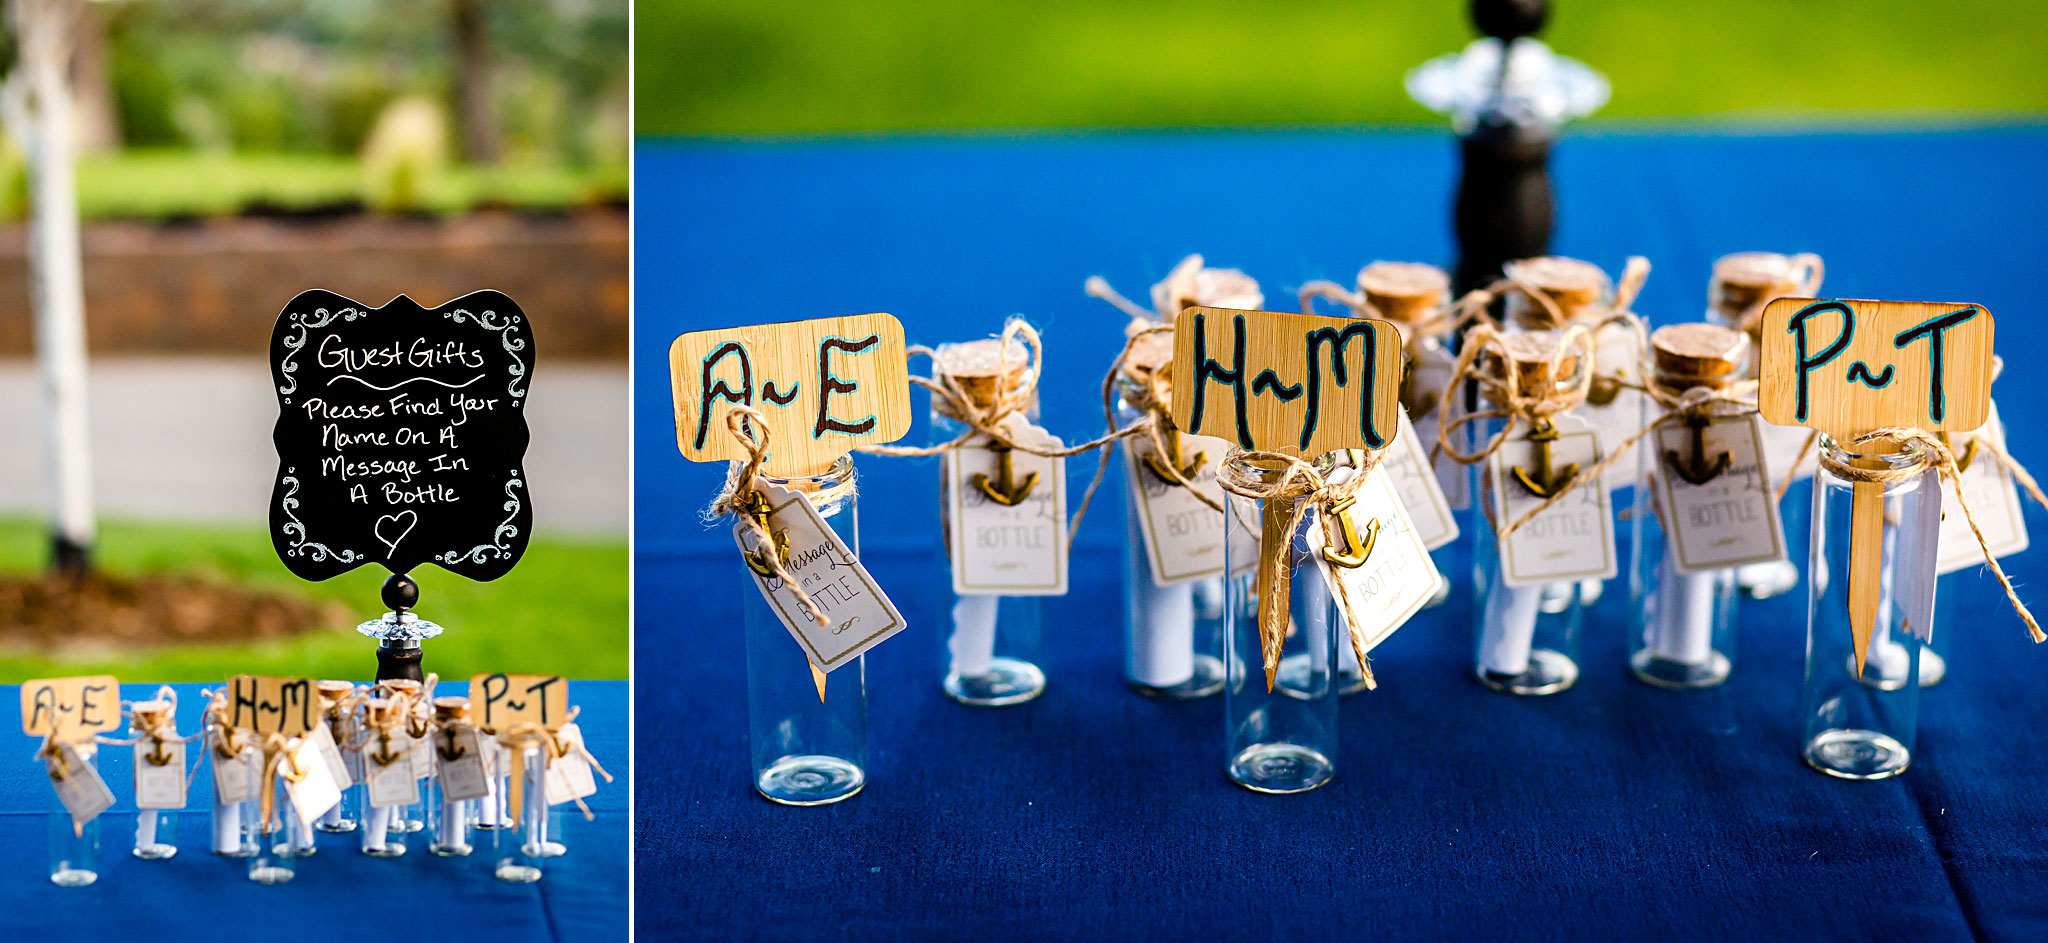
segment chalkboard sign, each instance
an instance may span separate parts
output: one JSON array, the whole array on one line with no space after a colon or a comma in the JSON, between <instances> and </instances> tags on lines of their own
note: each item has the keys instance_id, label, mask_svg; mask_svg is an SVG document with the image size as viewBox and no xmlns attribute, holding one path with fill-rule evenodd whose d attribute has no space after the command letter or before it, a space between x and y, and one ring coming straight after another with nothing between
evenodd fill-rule
<instances>
[{"instance_id":1,"label":"chalkboard sign","mask_svg":"<svg viewBox=\"0 0 2048 943\"><path fill-rule=\"evenodd\" d=\"M280 412L273 436L280 463L269 512L274 547L288 568L303 579L323 580L372 562L400 574L428 561L477 580L491 580L509 571L524 551L531 531L532 507L522 461L530 437L524 413L535 355L527 318L509 297L493 290L472 293L430 310L402 295L380 308L368 307L331 292L313 289L294 298L275 322L270 361Z\"/></svg>"}]
</instances>

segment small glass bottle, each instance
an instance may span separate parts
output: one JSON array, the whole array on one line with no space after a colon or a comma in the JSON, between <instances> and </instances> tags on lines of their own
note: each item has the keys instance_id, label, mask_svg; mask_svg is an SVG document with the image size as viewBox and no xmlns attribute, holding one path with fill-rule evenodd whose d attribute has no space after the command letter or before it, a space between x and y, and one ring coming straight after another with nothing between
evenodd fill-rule
<instances>
[{"instance_id":1,"label":"small glass bottle","mask_svg":"<svg viewBox=\"0 0 2048 943\"><path fill-rule=\"evenodd\" d=\"M448 800L437 762L437 774L429 782L427 808L433 811L432 841L428 849L438 856L465 856L472 852L472 825L476 817L478 799ZM428 748L438 760L452 761L462 758L450 734L469 727L470 701L463 696L442 696L433 700L435 740Z\"/></svg>"},{"instance_id":2,"label":"small glass bottle","mask_svg":"<svg viewBox=\"0 0 2048 943\"><path fill-rule=\"evenodd\" d=\"M1644 683L1667 688L1702 688L1723 683L1733 665L1738 567L1681 574L1656 498L1658 477L1686 472L1678 463L1694 459L1690 452L1660 446L1661 431L1646 437L1638 451L1638 475L1633 494L1630 582L1632 627L1628 638L1630 672ZM1724 389L1745 366L1749 339L1741 332L1716 325L1693 323L1663 326L1651 335L1653 367L1652 385L1670 396L1682 396L1692 389ZM1644 398L1644 426L1660 419L1665 410L1654 398Z\"/></svg>"},{"instance_id":3,"label":"small glass bottle","mask_svg":"<svg viewBox=\"0 0 2048 943\"><path fill-rule=\"evenodd\" d=\"M1045 688L1047 678L1037 662L1043 637L1043 601L1038 595L956 595L949 611L951 628L942 653L942 690L954 701L971 706L990 707L1014 705L1035 699ZM949 377L979 409L991 409L1001 400L1024 400L1023 417L1034 422L1038 419L1037 379L1026 345L1012 341L1006 356L1000 339L937 346L932 359L941 384ZM930 417L933 439L943 443L958 438L969 426L944 411L942 398L934 395ZM942 517L954 505L955 495L941 494ZM971 440L963 449L987 447ZM1007 365L1008 376L998 375ZM945 520L949 533L954 522Z\"/></svg>"},{"instance_id":4,"label":"small glass bottle","mask_svg":"<svg viewBox=\"0 0 2048 943\"><path fill-rule=\"evenodd\" d=\"M258 785L253 764L236 763L237 758L250 749L235 731L213 724L206 739L209 760L215 767L211 817L213 853L223 857L247 857L256 854L260 828L257 822L257 803L253 801L224 802L220 800L220 783L223 776L240 774L247 778L242 795L253 795Z\"/></svg>"},{"instance_id":5,"label":"small glass bottle","mask_svg":"<svg viewBox=\"0 0 2048 943\"><path fill-rule=\"evenodd\" d=\"M50 880L57 885L67 887L82 887L94 883L98 876L100 825L98 816L78 827L74 822L71 814L52 791L52 800L57 805L49 820L49 852ZM74 745L83 763L97 770L97 750L93 743L86 741Z\"/></svg>"},{"instance_id":6,"label":"small glass bottle","mask_svg":"<svg viewBox=\"0 0 2048 943\"><path fill-rule=\"evenodd\" d=\"M168 700L147 700L134 703L130 708L130 732L137 740L134 751L134 762L140 767L145 764L161 768L179 760L184 754L166 749L163 739L176 737L174 719L175 703ZM140 808L138 804L132 855L147 860L160 860L174 857L178 851L176 841L178 809ZM176 771L181 777L185 771L181 768Z\"/></svg>"},{"instance_id":7,"label":"small glass bottle","mask_svg":"<svg viewBox=\"0 0 2048 943\"><path fill-rule=\"evenodd\" d=\"M417 781L412 781L413 801L387 805L377 805L371 781L382 775L413 779L409 756L405 751L411 744L403 729L407 705L401 701L373 697L364 702L365 734L360 750L365 774L361 852L372 857L397 857L405 854L409 820L413 817L412 807L417 806Z\"/></svg>"},{"instance_id":8,"label":"small glass bottle","mask_svg":"<svg viewBox=\"0 0 2048 943\"><path fill-rule=\"evenodd\" d=\"M1498 692L1528 696L1550 695L1570 688L1579 677L1578 650L1585 609L1593 603L1582 583L1564 582L1527 586L1508 586L1504 578L1496 529L1487 509L1496 504L1485 461L1472 466L1474 503L1471 516L1473 584L1478 595L1473 609L1476 643L1475 675L1482 684ZM1515 383L1525 396L1548 395L1573 387L1584 358L1567 354L1555 365L1564 375L1554 377L1549 357L1559 335L1549 332L1506 334L1501 340L1511 356L1508 360L1488 355L1485 368L1505 382ZM1498 419L1481 419L1467 425L1471 442L1487 442L1505 425ZM1517 429L1555 430L1555 419L1518 419Z\"/></svg>"},{"instance_id":9,"label":"small glass bottle","mask_svg":"<svg viewBox=\"0 0 2048 943\"><path fill-rule=\"evenodd\" d=\"M1164 586L1157 585L1138 502L1141 489L1153 500L1166 498L1184 486L1141 463L1126 464L1137 476L1125 489L1127 533L1125 551L1126 624L1125 669L1128 685L1139 693L1163 700L1190 700L1215 694L1224 687L1225 590L1222 576L1195 579ZM1138 403L1149 401L1145 383L1139 379L1171 359L1171 340L1165 334L1144 337L1118 377L1114 421L1123 429L1147 415ZM1171 419L1161 412L1162 438L1171 454L1161 456L1128 439L1118 447L1164 461L1173 460L1191 480L1209 474L1205 461L1221 457L1186 445L1192 440L1171 427ZM1222 537L1222 516L1206 505L1194 505L1162 525L1171 528L1195 528Z\"/></svg>"},{"instance_id":10,"label":"small glass bottle","mask_svg":"<svg viewBox=\"0 0 2048 943\"><path fill-rule=\"evenodd\" d=\"M1746 360L1739 378L1754 378L1761 336L1761 311L1773 298L1788 296L1811 297L1817 292L1823 273L1821 258L1808 252L1796 255L1752 251L1728 254L1715 261L1710 279L1707 321L1745 332L1751 341L1751 354ZM1737 568L1739 591L1752 598L1770 598L1790 591L1799 585L1800 572L1794 560L1748 564ZM1802 427L1765 426L1767 466L1776 482L1795 472L1789 465L1809 432ZM1783 494L1780 507L1789 525L1804 515L1792 513L1811 504L1796 486ZM1803 461L1813 461L1809 453Z\"/></svg>"},{"instance_id":11,"label":"small glass bottle","mask_svg":"<svg viewBox=\"0 0 2048 943\"><path fill-rule=\"evenodd\" d=\"M810 806L842 801L864 786L867 755L867 717L863 657L831 673L822 701L804 654L759 592L750 586L742 593L747 648L750 743L754 786L766 799L787 805ZM824 475L767 479L773 484L809 497L826 523L858 556L858 519L854 467L850 456L841 456Z\"/></svg>"},{"instance_id":12,"label":"small glass bottle","mask_svg":"<svg viewBox=\"0 0 2048 943\"><path fill-rule=\"evenodd\" d=\"M1316 788L1333 778L1338 745L1336 655L1337 622L1326 593L1303 592L1302 604L1295 604L1295 594L1322 581L1310 552L1317 544L1306 536L1312 515L1294 516L1301 502L1312 500L1304 485L1301 493L1261 500L1229 493L1225 513L1229 641L1226 647L1226 772L1233 781L1256 792L1295 793ZM1276 676L1268 688L1261 605L1275 605L1289 623L1279 656L1300 658L1303 670ZM1227 475L1263 488L1279 483L1286 466L1268 466L1233 451L1225 458ZM1278 546L1272 563L1262 563L1265 548ZM1289 594L1287 599L1266 600L1267 591ZM1324 469L1332 463L1327 455L1317 463ZM1275 580L1265 567L1281 568Z\"/></svg>"},{"instance_id":13,"label":"small glass bottle","mask_svg":"<svg viewBox=\"0 0 2048 943\"><path fill-rule=\"evenodd\" d=\"M346 756L349 752L347 746L354 733L349 722L348 708L356 687L351 682L340 680L322 680L315 685L323 707L323 720L336 747ZM320 832L340 834L352 832L357 828L360 811L359 793L351 783L340 783L341 800L320 816L314 824ZM356 764L344 763L352 769Z\"/></svg>"},{"instance_id":14,"label":"small glass bottle","mask_svg":"<svg viewBox=\"0 0 2048 943\"><path fill-rule=\"evenodd\" d=\"M494 875L500 880L515 883L532 883L541 880L544 859L562 853L558 845L551 851L548 834L549 808L545 794L546 753L542 746L529 744L514 753L514 763L523 779L522 805L516 827L494 832Z\"/></svg>"},{"instance_id":15,"label":"small glass bottle","mask_svg":"<svg viewBox=\"0 0 2048 943\"><path fill-rule=\"evenodd\" d=\"M1802 754L1807 764L1828 775L1850 779L1878 779L1898 774L1909 766L1916 733L1922 644L1906 630L1893 591L1919 565L1931 570L1934 560L1905 560L1900 549L1918 542L1917 533L1902 541L1901 529L1921 526L1921 501L1939 500L1939 487L1926 487L1926 474L1881 484L1884 506L1882 533L1855 535L1878 553L1879 600L1861 673L1856 663L1849 604L1854 483L1830 470L1830 463L1879 471L1921 466L1920 446L1909 442L1897 451L1858 454L1824 434L1819 441L1823 461L1815 479L1806 665L1802 707L1805 729Z\"/></svg>"},{"instance_id":16,"label":"small glass bottle","mask_svg":"<svg viewBox=\"0 0 2048 943\"><path fill-rule=\"evenodd\" d=\"M259 822L256 826L255 847L248 856L247 876L252 882L268 885L288 883L296 876L297 859L306 854L295 847L290 825L297 817L284 786L284 776L281 770L271 788L274 792L272 816L267 829ZM251 802L252 807L260 804Z\"/></svg>"}]
</instances>

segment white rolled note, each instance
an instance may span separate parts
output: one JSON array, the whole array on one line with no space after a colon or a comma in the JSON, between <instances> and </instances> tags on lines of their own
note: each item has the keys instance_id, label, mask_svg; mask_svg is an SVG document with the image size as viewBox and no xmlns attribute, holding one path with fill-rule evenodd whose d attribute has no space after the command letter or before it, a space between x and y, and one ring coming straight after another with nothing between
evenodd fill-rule
<instances>
[{"instance_id":1,"label":"white rolled note","mask_svg":"<svg viewBox=\"0 0 2048 943\"><path fill-rule=\"evenodd\" d=\"M1509 676L1519 676L1527 672L1538 615L1538 605L1544 586L1508 587L1503 583L1500 571L1493 574L1487 597L1481 642L1480 663L1487 672Z\"/></svg>"},{"instance_id":2,"label":"white rolled note","mask_svg":"<svg viewBox=\"0 0 2048 943\"><path fill-rule=\"evenodd\" d=\"M280 812L285 816L289 846L295 855L310 854L314 846L314 835L312 829L301 821L296 811L287 806Z\"/></svg>"},{"instance_id":3,"label":"white rolled note","mask_svg":"<svg viewBox=\"0 0 2048 943\"><path fill-rule=\"evenodd\" d=\"M441 803L438 830L438 841L444 847L453 847L467 844L464 835L466 828L466 812L463 801L457 800L451 801L444 798Z\"/></svg>"},{"instance_id":4,"label":"white rolled note","mask_svg":"<svg viewBox=\"0 0 2048 943\"><path fill-rule=\"evenodd\" d=\"M964 595L958 597L952 611L953 631L948 643L951 671L963 677L980 677L989 673L993 666L998 610L1000 597L987 595Z\"/></svg>"},{"instance_id":5,"label":"white rolled note","mask_svg":"<svg viewBox=\"0 0 2048 943\"><path fill-rule=\"evenodd\" d=\"M487 829L495 829L500 827L502 823L501 807L502 779L498 770L489 769L485 778L486 794L478 800L478 826Z\"/></svg>"},{"instance_id":6,"label":"white rolled note","mask_svg":"<svg viewBox=\"0 0 2048 943\"><path fill-rule=\"evenodd\" d=\"M1673 567L1671 556L1667 554L1660 565L1658 577L1658 616L1649 640L1654 656L1664 660L1690 666L1704 665L1711 661L1714 605L1716 594L1717 573L1680 574Z\"/></svg>"},{"instance_id":7,"label":"white rolled note","mask_svg":"<svg viewBox=\"0 0 2048 943\"><path fill-rule=\"evenodd\" d=\"M367 809L364 819L364 832L362 842L362 851L370 853L383 852L387 845L387 833L395 823L400 821L403 808L395 806L387 807L372 806Z\"/></svg>"},{"instance_id":8,"label":"white rolled note","mask_svg":"<svg viewBox=\"0 0 2048 943\"><path fill-rule=\"evenodd\" d=\"M1127 620L1128 639L1126 673L1133 682L1155 688L1169 688L1189 682L1194 675L1193 626L1195 616L1193 587L1186 584L1160 588L1149 579L1149 563L1144 556L1143 536L1133 525L1128 535L1127 552L1132 558L1126 571L1133 582L1130 604L1134 609Z\"/></svg>"},{"instance_id":9,"label":"white rolled note","mask_svg":"<svg viewBox=\"0 0 2048 943\"><path fill-rule=\"evenodd\" d=\"M213 828L213 852L224 855L238 855L244 850L242 831L243 803L233 803L223 804L216 801L213 806L212 818Z\"/></svg>"},{"instance_id":10,"label":"white rolled note","mask_svg":"<svg viewBox=\"0 0 2048 943\"><path fill-rule=\"evenodd\" d=\"M135 845L136 849L148 849L156 844L158 813L156 809L142 809L138 811L137 819Z\"/></svg>"}]
</instances>

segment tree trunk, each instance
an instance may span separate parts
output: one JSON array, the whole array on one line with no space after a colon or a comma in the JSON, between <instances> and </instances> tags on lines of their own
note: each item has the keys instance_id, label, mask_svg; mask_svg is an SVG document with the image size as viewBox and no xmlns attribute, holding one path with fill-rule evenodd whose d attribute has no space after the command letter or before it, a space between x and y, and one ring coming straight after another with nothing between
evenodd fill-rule
<instances>
[{"instance_id":1,"label":"tree trunk","mask_svg":"<svg viewBox=\"0 0 2048 943\"><path fill-rule=\"evenodd\" d=\"M485 0L450 0L453 38L456 48L456 110L465 160L476 163L492 163L498 159L498 137L490 90L490 52L484 13Z\"/></svg>"},{"instance_id":2,"label":"tree trunk","mask_svg":"<svg viewBox=\"0 0 2048 943\"><path fill-rule=\"evenodd\" d=\"M106 47L106 15L103 4L87 2L80 5L71 34L75 51L70 71L75 119L74 126L78 153L87 154L107 153L118 149L121 143L119 122Z\"/></svg>"}]
</instances>

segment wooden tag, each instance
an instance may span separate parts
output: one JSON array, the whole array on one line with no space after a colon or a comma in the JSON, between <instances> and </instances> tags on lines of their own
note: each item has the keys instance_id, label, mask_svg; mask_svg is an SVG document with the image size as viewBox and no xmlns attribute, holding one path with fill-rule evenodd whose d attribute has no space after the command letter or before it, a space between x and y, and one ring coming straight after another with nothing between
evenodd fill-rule
<instances>
[{"instance_id":1,"label":"wooden tag","mask_svg":"<svg viewBox=\"0 0 2048 943\"><path fill-rule=\"evenodd\" d=\"M911 419L903 329L893 315L877 313L685 333L670 348L671 381L679 447L686 459L703 462L747 458L724 424L731 403L757 407L768 419L770 442L764 472L780 477L821 473L859 444L892 442L907 432Z\"/></svg>"},{"instance_id":2,"label":"wooden tag","mask_svg":"<svg viewBox=\"0 0 2048 943\"><path fill-rule=\"evenodd\" d=\"M1927 431L1974 430L1988 419L1993 368L1993 321L1988 311L1975 304L1778 298L1767 305L1762 316L1760 409L1767 422L1818 429L1840 440L1891 426L1916 427Z\"/></svg>"},{"instance_id":3,"label":"wooden tag","mask_svg":"<svg viewBox=\"0 0 2048 943\"><path fill-rule=\"evenodd\" d=\"M1994 375L1993 323L1988 311L1975 304L1779 298L1766 305L1761 322L1760 411L1768 422L1819 429L1841 442L1886 427L1912 427L1931 432L1977 429L1989 419L1991 383ZM1884 520L1884 484L1860 481L1853 484L1848 604L1859 674L1880 613L1881 531Z\"/></svg>"},{"instance_id":4,"label":"wooden tag","mask_svg":"<svg viewBox=\"0 0 2048 943\"><path fill-rule=\"evenodd\" d=\"M536 723L549 730L556 730L566 720L568 711L567 682L559 675L513 674L477 674L470 680L468 693L478 728L490 733L498 733L515 724Z\"/></svg>"},{"instance_id":5,"label":"wooden tag","mask_svg":"<svg viewBox=\"0 0 2048 943\"><path fill-rule=\"evenodd\" d=\"M313 728L321 717L317 694L310 679L239 675L231 679L229 688L227 724L232 728L248 730L261 734L275 733L288 737L300 736Z\"/></svg>"},{"instance_id":6,"label":"wooden tag","mask_svg":"<svg viewBox=\"0 0 2048 943\"><path fill-rule=\"evenodd\" d=\"M38 737L54 735L59 740L88 739L97 734L114 732L122 724L118 681L114 676L102 675L30 680L20 686L20 705L24 734Z\"/></svg>"},{"instance_id":7,"label":"wooden tag","mask_svg":"<svg viewBox=\"0 0 2048 943\"><path fill-rule=\"evenodd\" d=\"M1383 448L1396 437L1402 364L1401 340L1393 324L1378 320L1200 307L1185 308L1176 316L1173 415L1177 426L1190 434L1218 436L1241 447L1309 457L1347 448Z\"/></svg>"}]
</instances>

